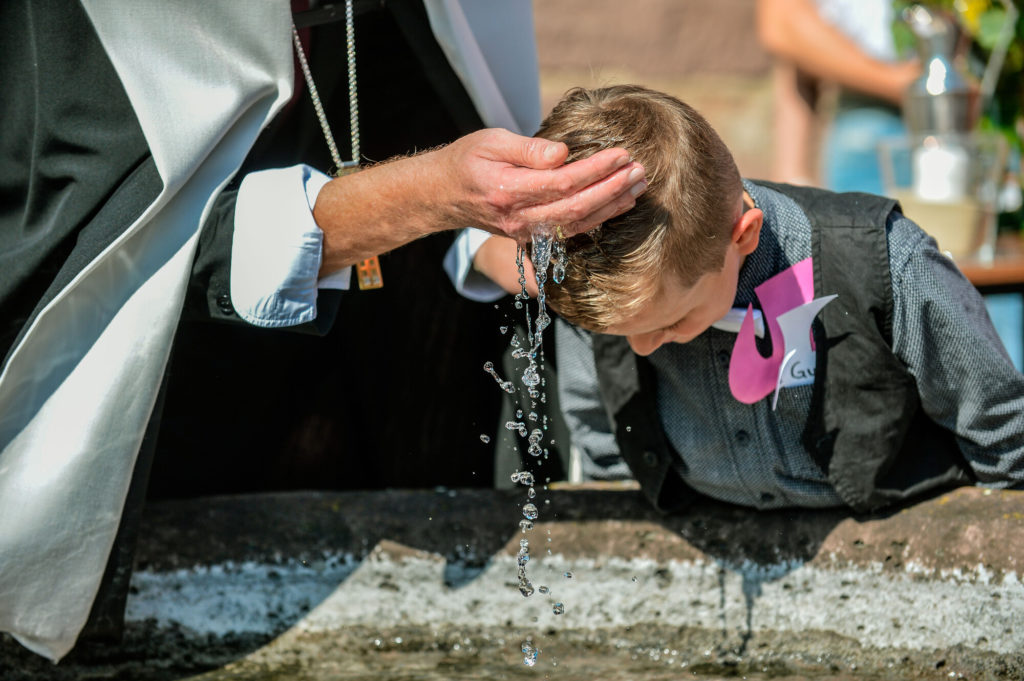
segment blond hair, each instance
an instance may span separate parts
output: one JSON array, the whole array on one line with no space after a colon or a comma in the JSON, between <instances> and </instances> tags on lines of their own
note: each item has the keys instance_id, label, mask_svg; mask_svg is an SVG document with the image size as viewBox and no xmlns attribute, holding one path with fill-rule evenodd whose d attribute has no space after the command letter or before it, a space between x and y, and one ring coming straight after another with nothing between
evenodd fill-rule
<instances>
[{"instance_id":1,"label":"blond hair","mask_svg":"<svg viewBox=\"0 0 1024 681\"><path fill-rule=\"evenodd\" d=\"M708 122L693 108L669 95L638 86L622 85L592 90L577 88L568 93L545 120L536 136L568 144L571 160L582 159L604 149L623 146L645 169L648 187L631 210L608 221L595 230L566 240L569 259L562 284L549 283L548 298L554 309L571 322L599 332L629 317L658 293L665 274L673 275L683 287L692 286L703 274L721 269L742 192L742 183L732 155Z\"/></svg>"}]
</instances>

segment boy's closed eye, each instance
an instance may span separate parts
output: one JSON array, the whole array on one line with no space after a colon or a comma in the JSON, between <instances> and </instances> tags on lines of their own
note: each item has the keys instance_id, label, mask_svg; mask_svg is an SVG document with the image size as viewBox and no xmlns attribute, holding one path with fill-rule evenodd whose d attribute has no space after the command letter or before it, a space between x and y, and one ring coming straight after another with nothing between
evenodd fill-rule
<instances>
[{"instance_id":1,"label":"boy's closed eye","mask_svg":"<svg viewBox=\"0 0 1024 681\"><path fill-rule=\"evenodd\" d=\"M682 317L672 324L668 326L661 329L664 332L672 332L677 330L686 320L686 316Z\"/></svg>"}]
</instances>

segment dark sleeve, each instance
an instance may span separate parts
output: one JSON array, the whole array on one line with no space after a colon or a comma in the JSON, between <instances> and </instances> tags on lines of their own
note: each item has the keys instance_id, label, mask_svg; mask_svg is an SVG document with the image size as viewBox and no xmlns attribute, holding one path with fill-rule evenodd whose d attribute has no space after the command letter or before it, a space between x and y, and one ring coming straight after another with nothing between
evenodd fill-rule
<instances>
[{"instance_id":1,"label":"dark sleeve","mask_svg":"<svg viewBox=\"0 0 1024 681\"><path fill-rule=\"evenodd\" d=\"M239 183L233 180L217 198L200 234L182 315L184 321L211 321L232 323L251 326L237 315L231 302L230 281L232 240L234 229L235 207ZM285 330L318 335L325 335L333 325L343 292L338 290L326 289L318 291L317 302L317 318L311 322L291 327L284 327Z\"/></svg>"},{"instance_id":2,"label":"dark sleeve","mask_svg":"<svg viewBox=\"0 0 1024 681\"><path fill-rule=\"evenodd\" d=\"M888 224L894 305L893 349L916 380L923 410L935 421L955 434L961 450L981 484L996 487L1019 487L1024 485L1024 376L1014 368L989 318L982 297L948 257L939 252L933 239L907 218L898 215Z\"/></svg>"}]
</instances>

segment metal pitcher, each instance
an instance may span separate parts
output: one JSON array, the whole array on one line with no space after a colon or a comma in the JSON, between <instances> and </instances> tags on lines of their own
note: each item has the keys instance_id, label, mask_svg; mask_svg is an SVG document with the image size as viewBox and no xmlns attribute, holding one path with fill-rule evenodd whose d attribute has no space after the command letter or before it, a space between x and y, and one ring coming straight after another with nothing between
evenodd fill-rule
<instances>
[{"instance_id":1,"label":"metal pitcher","mask_svg":"<svg viewBox=\"0 0 1024 681\"><path fill-rule=\"evenodd\" d=\"M991 53L981 81L966 69L966 56L972 40L952 11L920 4L912 5L903 11L902 18L916 38L916 46L923 68L923 73L905 92L903 104L903 116L909 132L915 136L946 133L963 134L974 129L981 109L991 96L1009 44L1012 39L1017 16L1016 8L1012 0L1002 0L1007 12L1006 20L998 41Z\"/></svg>"}]
</instances>

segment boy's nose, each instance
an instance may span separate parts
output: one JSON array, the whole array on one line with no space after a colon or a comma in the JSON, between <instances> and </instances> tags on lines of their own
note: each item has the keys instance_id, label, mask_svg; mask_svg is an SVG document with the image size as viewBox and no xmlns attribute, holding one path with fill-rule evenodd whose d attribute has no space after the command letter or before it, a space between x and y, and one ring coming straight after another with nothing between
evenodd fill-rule
<instances>
[{"instance_id":1,"label":"boy's nose","mask_svg":"<svg viewBox=\"0 0 1024 681\"><path fill-rule=\"evenodd\" d=\"M661 346L665 341L665 334L658 332L653 333L630 335L626 337L628 342L632 349L637 355L644 356L648 356Z\"/></svg>"}]
</instances>

